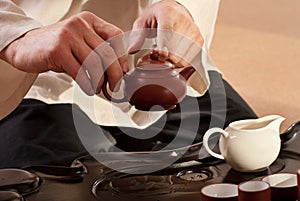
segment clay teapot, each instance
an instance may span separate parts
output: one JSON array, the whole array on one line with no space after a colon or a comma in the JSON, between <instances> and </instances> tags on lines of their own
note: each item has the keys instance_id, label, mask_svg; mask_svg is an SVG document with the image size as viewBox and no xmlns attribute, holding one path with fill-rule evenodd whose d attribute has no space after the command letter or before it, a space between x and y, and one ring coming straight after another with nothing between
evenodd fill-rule
<instances>
[{"instance_id":1,"label":"clay teapot","mask_svg":"<svg viewBox=\"0 0 300 201\"><path fill-rule=\"evenodd\" d=\"M136 107L136 109L147 111L152 110L150 111L169 110L175 108L177 104L183 100L186 94L186 82L195 71L195 69L191 66L185 68L179 72L175 71L176 66L172 62L167 59L161 59L156 51L152 51L139 59L135 68L130 74L124 74L123 78L125 82L124 89L124 97L120 99L113 98L107 91L107 76L105 76L105 80L102 89L104 96L109 100L116 103L128 102Z\"/></svg>"}]
</instances>

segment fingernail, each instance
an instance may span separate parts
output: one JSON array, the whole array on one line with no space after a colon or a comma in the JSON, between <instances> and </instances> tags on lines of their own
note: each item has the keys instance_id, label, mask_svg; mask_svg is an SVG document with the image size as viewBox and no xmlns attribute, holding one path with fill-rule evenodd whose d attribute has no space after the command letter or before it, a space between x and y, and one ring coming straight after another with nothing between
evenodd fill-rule
<instances>
[{"instance_id":1,"label":"fingernail","mask_svg":"<svg viewBox=\"0 0 300 201\"><path fill-rule=\"evenodd\" d=\"M102 88L100 87L102 86L98 86L95 92L95 94L99 94L100 93Z\"/></svg>"},{"instance_id":2,"label":"fingernail","mask_svg":"<svg viewBox=\"0 0 300 201\"><path fill-rule=\"evenodd\" d=\"M167 47L165 47L167 46L163 47L162 51L166 53L167 56L169 52Z\"/></svg>"},{"instance_id":3,"label":"fingernail","mask_svg":"<svg viewBox=\"0 0 300 201\"><path fill-rule=\"evenodd\" d=\"M86 91L87 95L91 96L95 94L95 90L93 88L89 88L91 89L88 89L87 93Z\"/></svg>"},{"instance_id":4,"label":"fingernail","mask_svg":"<svg viewBox=\"0 0 300 201\"><path fill-rule=\"evenodd\" d=\"M164 46L160 52L161 55L165 57L168 57L169 53L168 49L165 45L165 48Z\"/></svg>"},{"instance_id":5,"label":"fingernail","mask_svg":"<svg viewBox=\"0 0 300 201\"><path fill-rule=\"evenodd\" d=\"M128 54L132 54L130 55L135 54L138 52L139 52L139 50L128 50L128 52L127 50Z\"/></svg>"},{"instance_id":6,"label":"fingernail","mask_svg":"<svg viewBox=\"0 0 300 201\"><path fill-rule=\"evenodd\" d=\"M121 82L117 82L115 86L110 87L110 90L113 92L118 92L120 90Z\"/></svg>"},{"instance_id":7,"label":"fingernail","mask_svg":"<svg viewBox=\"0 0 300 201\"><path fill-rule=\"evenodd\" d=\"M138 52L137 47L136 49L135 44L136 42L134 41L136 40L131 37L129 40L131 40L129 42L129 46L127 50L128 53L131 54L136 54L134 53Z\"/></svg>"},{"instance_id":8,"label":"fingernail","mask_svg":"<svg viewBox=\"0 0 300 201\"><path fill-rule=\"evenodd\" d=\"M128 72L129 70L129 66L127 61L126 61L122 64L123 72Z\"/></svg>"},{"instance_id":9,"label":"fingernail","mask_svg":"<svg viewBox=\"0 0 300 201\"><path fill-rule=\"evenodd\" d=\"M133 45L132 45L128 47L127 52L129 54L134 54L138 52L139 50L136 49L136 47L135 49Z\"/></svg>"}]
</instances>

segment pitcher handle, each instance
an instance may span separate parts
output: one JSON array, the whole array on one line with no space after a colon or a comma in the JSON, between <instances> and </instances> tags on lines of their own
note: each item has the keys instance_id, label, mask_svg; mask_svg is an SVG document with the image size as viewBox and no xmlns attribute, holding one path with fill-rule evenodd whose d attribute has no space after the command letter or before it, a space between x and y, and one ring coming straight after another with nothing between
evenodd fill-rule
<instances>
[{"instance_id":1,"label":"pitcher handle","mask_svg":"<svg viewBox=\"0 0 300 201\"><path fill-rule=\"evenodd\" d=\"M208 130L203 137L203 144L208 153L213 156L219 159L220 159L224 160L224 156L223 156L220 154L216 153L210 149L209 144L208 144L210 136L215 133L220 133L226 138L227 138L229 134L227 132L220 128L212 128Z\"/></svg>"},{"instance_id":2,"label":"pitcher handle","mask_svg":"<svg viewBox=\"0 0 300 201\"><path fill-rule=\"evenodd\" d=\"M124 97L120 99L113 98L108 92L107 89L108 77L105 73L104 77L104 81L101 87L102 91L104 95L108 100L113 102L116 103L122 103L127 102L126 98Z\"/></svg>"}]
</instances>

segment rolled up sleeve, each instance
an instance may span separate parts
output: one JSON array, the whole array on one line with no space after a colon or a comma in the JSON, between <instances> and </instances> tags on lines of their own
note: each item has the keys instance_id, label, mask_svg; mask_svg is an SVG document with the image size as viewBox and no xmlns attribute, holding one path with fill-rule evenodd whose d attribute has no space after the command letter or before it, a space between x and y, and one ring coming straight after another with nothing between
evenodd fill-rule
<instances>
[{"instance_id":1,"label":"rolled up sleeve","mask_svg":"<svg viewBox=\"0 0 300 201\"><path fill-rule=\"evenodd\" d=\"M31 30L42 26L39 22L27 16L26 15L22 10L11 1L4 0L0 0L0 51L1 51L9 44L13 41L27 32Z\"/></svg>"},{"instance_id":2,"label":"rolled up sleeve","mask_svg":"<svg viewBox=\"0 0 300 201\"><path fill-rule=\"evenodd\" d=\"M209 48L213 37L215 25L218 13L219 5L220 0L175 0L179 3L186 7L187 9L191 14L193 18L195 23L199 28L206 43L206 48Z\"/></svg>"}]
</instances>

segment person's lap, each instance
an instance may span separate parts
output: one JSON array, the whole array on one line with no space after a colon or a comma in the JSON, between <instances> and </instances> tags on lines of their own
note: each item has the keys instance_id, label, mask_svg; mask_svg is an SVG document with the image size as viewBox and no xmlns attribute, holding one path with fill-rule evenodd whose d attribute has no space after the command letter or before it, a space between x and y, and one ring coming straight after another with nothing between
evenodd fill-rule
<instances>
[{"instance_id":1,"label":"person's lap","mask_svg":"<svg viewBox=\"0 0 300 201\"><path fill-rule=\"evenodd\" d=\"M214 71L210 71L209 73L211 84L208 92L203 96L198 98L188 97L188 96L174 109L167 112L164 118L148 128L143 130L129 128L107 127L103 127L104 129L109 131L117 140L117 147L126 150L132 150L136 151L152 149L155 146L157 141L167 144L173 140L179 133L183 133L180 135L181 141L187 141L181 144L185 144L191 141L197 142L202 140L203 135L210 127L220 127L222 128L227 127L230 122L241 119L257 118L257 116L249 106L231 86L224 80L222 78L220 74ZM148 133L151 135L157 133L153 138L143 140L137 139L139 135L144 135L144 133ZM128 136L137 136L137 138L130 137ZM123 135L124 131L127 135ZM195 137L195 131L197 134Z\"/></svg>"},{"instance_id":2,"label":"person's lap","mask_svg":"<svg viewBox=\"0 0 300 201\"><path fill-rule=\"evenodd\" d=\"M21 167L29 165L45 164L60 165L68 165L77 157L88 154L85 148L82 144L78 135L78 129L74 124L74 117L80 121L80 130L93 135L98 135L99 126L92 123L86 115L76 106L69 104L57 104L49 105L37 100L23 100L21 104L8 116L0 121L0 162L1 160L0 168L9 167ZM226 81L225 82L217 72L209 72L211 81L211 85L208 93L199 98L186 97L180 105L173 110L168 111L161 121L159 121L145 130L141 130L129 128L105 127L101 127L105 133L110 133L117 141L117 147L126 151L141 151L145 150L158 149L157 145L157 141L167 144L175 138L178 133L182 134L180 140L185 141L194 142L201 141L203 134L208 128L216 126L221 127L225 127L231 122L239 119L256 118L255 114L251 109ZM137 139L133 137L129 137L128 134L133 133L135 135L148 133L156 135L148 139ZM195 132L197 133L196 139Z\"/></svg>"}]
</instances>

